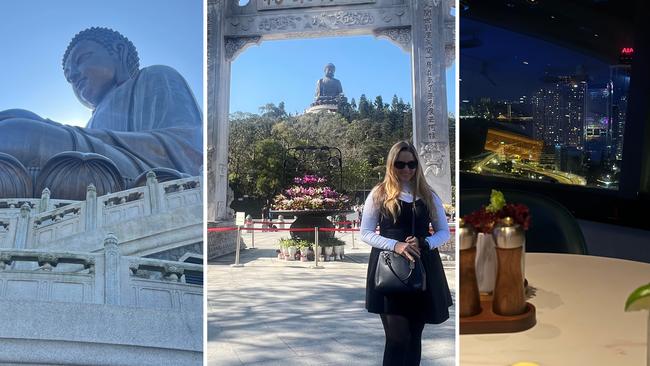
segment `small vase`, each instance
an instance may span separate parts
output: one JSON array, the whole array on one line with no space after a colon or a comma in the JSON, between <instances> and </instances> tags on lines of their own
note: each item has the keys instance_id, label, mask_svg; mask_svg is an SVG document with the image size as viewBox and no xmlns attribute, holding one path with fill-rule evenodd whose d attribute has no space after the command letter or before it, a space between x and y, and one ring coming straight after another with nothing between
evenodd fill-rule
<instances>
[{"instance_id":1,"label":"small vase","mask_svg":"<svg viewBox=\"0 0 650 366\"><path fill-rule=\"evenodd\" d=\"M476 248L476 271L477 283L479 291L483 293L491 293L494 289L496 279L497 269L496 246L492 234L478 233Z\"/></svg>"}]
</instances>

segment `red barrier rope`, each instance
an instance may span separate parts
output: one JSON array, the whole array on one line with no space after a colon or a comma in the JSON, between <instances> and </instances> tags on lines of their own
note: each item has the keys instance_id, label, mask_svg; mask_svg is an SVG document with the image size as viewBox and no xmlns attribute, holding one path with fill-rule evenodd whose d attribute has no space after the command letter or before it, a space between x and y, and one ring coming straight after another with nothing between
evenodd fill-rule
<instances>
[{"instance_id":1,"label":"red barrier rope","mask_svg":"<svg viewBox=\"0 0 650 366\"><path fill-rule=\"evenodd\" d=\"M361 229L343 228L319 228L319 231L328 232L336 231L337 232L357 232Z\"/></svg>"},{"instance_id":2,"label":"red barrier rope","mask_svg":"<svg viewBox=\"0 0 650 366\"><path fill-rule=\"evenodd\" d=\"M222 232L231 231L235 231L237 230L236 226L235 228L229 227L217 227L213 228L208 228L208 232Z\"/></svg>"},{"instance_id":3,"label":"red barrier rope","mask_svg":"<svg viewBox=\"0 0 650 366\"><path fill-rule=\"evenodd\" d=\"M291 222L287 221L288 220L282 221L277 221L279 220L273 221L274 220L269 221L265 220L252 220L245 223L250 223L267 225L272 224L283 224L281 223L289 224L296 220L291 220ZM354 221L330 221L334 224L343 225L352 225L359 222L360 221L356 220Z\"/></svg>"},{"instance_id":4,"label":"red barrier rope","mask_svg":"<svg viewBox=\"0 0 650 366\"><path fill-rule=\"evenodd\" d=\"M267 227L261 228L245 227L241 227L241 231L257 231L272 232L279 231L302 232L309 232L314 231L314 228L279 228L275 227L271 228ZM358 228L319 228L319 231L326 232L358 232L361 230ZM218 227L214 228L208 228L208 232L217 232L236 231L238 227ZM449 228L450 233L453 234L455 233L455 228L452 224ZM433 230L429 230L429 233L433 233Z\"/></svg>"},{"instance_id":5,"label":"red barrier rope","mask_svg":"<svg viewBox=\"0 0 650 366\"><path fill-rule=\"evenodd\" d=\"M243 227L242 225L241 230L244 231L264 231L268 232L275 231L283 231L304 232L313 232L315 228L261 228ZM208 232L218 232L233 231L237 230L237 227L218 227L216 228L208 228Z\"/></svg>"}]
</instances>

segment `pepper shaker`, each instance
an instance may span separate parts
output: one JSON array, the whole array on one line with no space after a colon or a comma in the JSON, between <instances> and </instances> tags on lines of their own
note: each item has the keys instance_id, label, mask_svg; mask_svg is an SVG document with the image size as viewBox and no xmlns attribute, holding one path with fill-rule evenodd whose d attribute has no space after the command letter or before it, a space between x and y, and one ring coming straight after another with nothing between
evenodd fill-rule
<instances>
[{"instance_id":1,"label":"pepper shaker","mask_svg":"<svg viewBox=\"0 0 650 366\"><path fill-rule=\"evenodd\" d=\"M524 254L525 233L522 227L516 224L512 218L506 217L494 228L493 233L496 245L497 263L497 274L493 298L493 310L495 314L508 316L517 315L524 313L526 309L526 305L524 293L524 278L522 266L522 262Z\"/></svg>"},{"instance_id":2,"label":"pepper shaker","mask_svg":"<svg viewBox=\"0 0 650 366\"><path fill-rule=\"evenodd\" d=\"M460 281L460 317L466 317L476 315L481 312L480 300L475 267L477 233L471 225L465 224L464 220L459 219L459 239L460 273L459 277Z\"/></svg>"}]
</instances>

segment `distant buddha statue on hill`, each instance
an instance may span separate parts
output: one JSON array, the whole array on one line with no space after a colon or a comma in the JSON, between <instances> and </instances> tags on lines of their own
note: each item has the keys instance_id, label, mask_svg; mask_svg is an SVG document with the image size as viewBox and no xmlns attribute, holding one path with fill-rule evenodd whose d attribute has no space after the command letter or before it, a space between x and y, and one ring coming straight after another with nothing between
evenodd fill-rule
<instances>
[{"instance_id":1,"label":"distant buddha statue on hill","mask_svg":"<svg viewBox=\"0 0 650 366\"><path fill-rule=\"evenodd\" d=\"M328 63L324 68L325 76L316 82L315 100L307 111L308 113L315 112L326 109L331 111L335 111L338 109L338 105L342 102L346 102L347 100L344 95L341 83L338 79L334 78L334 74L336 69L334 64Z\"/></svg>"},{"instance_id":2,"label":"distant buddha statue on hill","mask_svg":"<svg viewBox=\"0 0 650 366\"><path fill-rule=\"evenodd\" d=\"M146 173L153 169L160 180L174 179L189 175L198 175L202 164L202 122L201 111L187 83L179 73L170 67L157 65L140 69L137 50L127 38L112 29L93 27L78 33L69 44L62 61L64 74L79 102L94 111L85 128L68 126L43 118L32 112L19 109L0 111L0 198L17 197L38 197L44 188L50 188L52 198L69 199L84 199L87 185L94 184L98 195L119 191L141 185L146 181Z\"/></svg>"}]
</instances>

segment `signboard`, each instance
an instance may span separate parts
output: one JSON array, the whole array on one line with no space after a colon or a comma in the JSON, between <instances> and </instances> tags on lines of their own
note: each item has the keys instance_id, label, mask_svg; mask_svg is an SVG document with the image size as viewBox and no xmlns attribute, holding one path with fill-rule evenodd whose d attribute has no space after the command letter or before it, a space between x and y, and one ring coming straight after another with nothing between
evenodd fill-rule
<instances>
[{"instance_id":1,"label":"signboard","mask_svg":"<svg viewBox=\"0 0 650 366\"><path fill-rule=\"evenodd\" d=\"M328 6L349 5L358 4L375 3L375 0L257 0L257 10L272 10L279 9L300 8L319 7Z\"/></svg>"},{"instance_id":2,"label":"signboard","mask_svg":"<svg viewBox=\"0 0 650 366\"><path fill-rule=\"evenodd\" d=\"M245 223L245 212L236 212L236 223L235 221L236 226L243 226Z\"/></svg>"},{"instance_id":3,"label":"signboard","mask_svg":"<svg viewBox=\"0 0 650 366\"><path fill-rule=\"evenodd\" d=\"M631 47L626 47L622 48L620 53L619 60L621 64L628 64L628 65L632 63L632 61L634 53L634 49Z\"/></svg>"}]
</instances>

